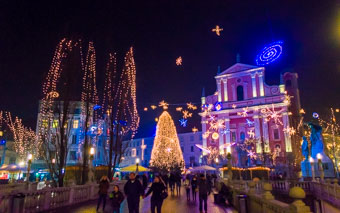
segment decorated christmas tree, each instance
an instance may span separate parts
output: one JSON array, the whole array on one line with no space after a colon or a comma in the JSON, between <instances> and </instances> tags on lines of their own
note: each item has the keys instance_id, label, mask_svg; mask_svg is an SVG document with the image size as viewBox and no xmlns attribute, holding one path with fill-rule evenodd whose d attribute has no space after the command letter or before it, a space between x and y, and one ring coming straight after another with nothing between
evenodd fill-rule
<instances>
[{"instance_id":1,"label":"decorated christmas tree","mask_svg":"<svg viewBox=\"0 0 340 213\"><path fill-rule=\"evenodd\" d=\"M173 170L182 169L184 165L183 155L180 146L179 141L174 123L170 115L167 111L164 111L159 118L156 132L156 136L154 140L150 163L150 166L160 170L168 170L166 171Z\"/></svg>"}]
</instances>

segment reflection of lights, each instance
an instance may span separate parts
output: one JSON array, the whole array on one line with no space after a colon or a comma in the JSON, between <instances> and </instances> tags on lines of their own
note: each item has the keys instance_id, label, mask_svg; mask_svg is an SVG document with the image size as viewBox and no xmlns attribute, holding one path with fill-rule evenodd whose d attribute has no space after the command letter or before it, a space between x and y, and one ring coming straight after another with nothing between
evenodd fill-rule
<instances>
[{"instance_id":1,"label":"reflection of lights","mask_svg":"<svg viewBox=\"0 0 340 213\"><path fill-rule=\"evenodd\" d=\"M314 116L312 117L318 119L319 118L319 114L315 112L312 114Z\"/></svg>"},{"instance_id":2,"label":"reflection of lights","mask_svg":"<svg viewBox=\"0 0 340 213\"><path fill-rule=\"evenodd\" d=\"M216 132L215 131L212 135L212 139L217 140L219 138L219 134Z\"/></svg>"}]
</instances>

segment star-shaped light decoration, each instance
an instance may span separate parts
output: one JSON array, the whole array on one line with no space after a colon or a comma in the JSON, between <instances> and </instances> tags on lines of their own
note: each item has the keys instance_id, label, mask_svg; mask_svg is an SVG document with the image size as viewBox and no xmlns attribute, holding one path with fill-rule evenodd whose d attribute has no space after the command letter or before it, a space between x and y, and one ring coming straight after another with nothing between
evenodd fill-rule
<instances>
[{"instance_id":1,"label":"star-shaped light decoration","mask_svg":"<svg viewBox=\"0 0 340 213\"><path fill-rule=\"evenodd\" d=\"M235 104L233 104L232 107L234 109L238 106Z\"/></svg>"},{"instance_id":2,"label":"star-shaped light decoration","mask_svg":"<svg viewBox=\"0 0 340 213\"><path fill-rule=\"evenodd\" d=\"M159 103L159 107L163 107L164 110L168 109L169 104L167 103L163 100Z\"/></svg>"},{"instance_id":3,"label":"star-shaped light decoration","mask_svg":"<svg viewBox=\"0 0 340 213\"><path fill-rule=\"evenodd\" d=\"M176 60L176 64L177 66L181 66L182 64L182 58L180 55Z\"/></svg>"},{"instance_id":4,"label":"star-shaped light decoration","mask_svg":"<svg viewBox=\"0 0 340 213\"><path fill-rule=\"evenodd\" d=\"M252 159L256 159L256 157L257 157L255 152L251 150L250 150L247 155L249 157Z\"/></svg>"},{"instance_id":5,"label":"star-shaped light decoration","mask_svg":"<svg viewBox=\"0 0 340 213\"><path fill-rule=\"evenodd\" d=\"M191 103L187 103L187 108L190 109L195 110L198 108L196 106Z\"/></svg>"},{"instance_id":6,"label":"star-shaped light decoration","mask_svg":"<svg viewBox=\"0 0 340 213\"><path fill-rule=\"evenodd\" d=\"M296 129L295 131L294 127L291 127L287 126L289 127L283 129L283 131L287 133L291 136L296 134Z\"/></svg>"},{"instance_id":7,"label":"star-shaped light decoration","mask_svg":"<svg viewBox=\"0 0 340 213\"><path fill-rule=\"evenodd\" d=\"M272 119L273 119L274 123L277 124L283 125L283 124L280 118L282 117L282 115L283 109L282 109L278 111L276 111L274 106L272 103L272 109L269 109L269 107L267 107L263 109L261 109L261 113L262 113L264 117L266 122L267 122Z\"/></svg>"},{"instance_id":8,"label":"star-shaped light decoration","mask_svg":"<svg viewBox=\"0 0 340 213\"><path fill-rule=\"evenodd\" d=\"M247 117L248 115L248 107L242 108L243 111L241 112L237 112L237 115L244 117Z\"/></svg>"},{"instance_id":9,"label":"star-shaped light decoration","mask_svg":"<svg viewBox=\"0 0 340 213\"><path fill-rule=\"evenodd\" d=\"M177 106L176 111L180 111L178 112L182 111L183 108L182 107L178 107Z\"/></svg>"},{"instance_id":10,"label":"star-shaped light decoration","mask_svg":"<svg viewBox=\"0 0 340 213\"><path fill-rule=\"evenodd\" d=\"M183 112L182 110L183 116L183 118L186 119L190 117L192 117L192 113L188 112L190 111L185 110Z\"/></svg>"},{"instance_id":11,"label":"star-shaped light decoration","mask_svg":"<svg viewBox=\"0 0 340 213\"><path fill-rule=\"evenodd\" d=\"M223 31L223 28L220 28L219 25L216 25L216 27L212 29L212 32L215 32L217 36L220 36L220 32Z\"/></svg>"},{"instance_id":12,"label":"star-shaped light decoration","mask_svg":"<svg viewBox=\"0 0 340 213\"><path fill-rule=\"evenodd\" d=\"M149 106L152 107L150 108L154 110L158 107L154 105L153 105Z\"/></svg>"},{"instance_id":13,"label":"star-shaped light decoration","mask_svg":"<svg viewBox=\"0 0 340 213\"><path fill-rule=\"evenodd\" d=\"M187 125L187 119L182 118L182 119L179 120L180 124L182 127L186 127Z\"/></svg>"},{"instance_id":14,"label":"star-shaped light decoration","mask_svg":"<svg viewBox=\"0 0 340 213\"><path fill-rule=\"evenodd\" d=\"M250 138L254 138L255 136L255 134L253 130L252 129L247 132L247 133L249 137Z\"/></svg>"},{"instance_id":15,"label":"star-shaped light decoration","mask_svg":"<svg viewBox=\"0 0 340 213\"><path fill-rule=\"evenodd\" d=\"M249 127L253 126L254 125L254 121L252 121L248 119L246 119L246 123L248 126Z\"/></svg>"},{"instance_id":16,"label":"star-shaped light decoration","mask_svg":"<svg viewBox=\"0 0 340 213\"><path fill-rule=\"evenodd\" d=\"M192 131L195 135L196 132L198 132L198 128L194 127L193 129L192 127Z\"/></svg>"}]
</instances>

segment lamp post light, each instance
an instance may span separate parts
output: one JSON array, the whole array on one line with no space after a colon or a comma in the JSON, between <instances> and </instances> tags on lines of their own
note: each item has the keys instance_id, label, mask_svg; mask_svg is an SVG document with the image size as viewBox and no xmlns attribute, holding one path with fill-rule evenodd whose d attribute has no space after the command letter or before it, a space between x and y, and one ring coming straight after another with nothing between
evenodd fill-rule
<instances>
[{"instance_id":1,"label":"lamp post light","mask_svg":"<svg viewBox=\"0 0 340 213\"><path fill-rule=\"evenodd\" d=\"M94 176L93 173L92 163L93 163L95 152L95 148L93 147L91 147L89 151L90 156L89 159L89 166L88 179L88 183L92 183L94 178L92 177Z\"/></svg>"},{"instance_id":2,"label":"lamp post light","mask_svg":"<svg viewBox=\"0 0 340 213\"><path fill-rule=\"evenodd\" d=\"M318 163L318 169L320 173L320 181L323 182L324 180L324 172L322 163L321 159L322 161L322 156L319 152L317 155Z\"/></svg>"},{"instance_id":3,"label":"lamp post light","mask_svg":"<svg viewBox=\"0 0 340 213\"><path fill-rule=\"evenodd\" d=\"M309 157L309 161L311 165L312 180L314 183L315 179L315 175L314 164L314 159L311 157Z\"/></svg>"},{"instance_id":4,"label":"lamp post light","mask_svg":"<svg viewBox=\"0 0 340 213\"><path fill-rule=\"evenodd\" d=\"M231 157L230 146L229 149L227 149L228 154L227 152L228 166L228 182L231 183L232 181L232 168Z\"/></svg>"},{"instance_id":5,"label":"lamp post light","mask_svg":"<svg viewBox=\"0 0 340 213\"><path fill-rule=\"evenodd\" d=\"M135 161L136 165L136 176L138 173L138 168L140 161L139 157L138 159L137 157Z\"/></svg>"},{"instance_id":6,"label":"lamp post light","mask_svg":"<svg viewBox=\"0 0 340 213\"><path fill-rule=\"evenodd\" d=\"M19 169L20 167L18 179L19 181L21 178L22 169L25 165L25 163L26 162L23 161L19 162Z\"/></svg>"}]
</instances>

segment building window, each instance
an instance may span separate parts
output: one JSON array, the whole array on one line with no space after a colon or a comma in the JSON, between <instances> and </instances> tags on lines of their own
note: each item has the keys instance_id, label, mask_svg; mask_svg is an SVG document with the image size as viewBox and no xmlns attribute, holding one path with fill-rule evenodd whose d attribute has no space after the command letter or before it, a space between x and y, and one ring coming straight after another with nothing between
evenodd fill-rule
<instances>
[{"instance_id":1,"label":"building window","mask_svg":"<svg viewBox=\"0 0 340 213\"><path fill-rule=\"evenodd\" d=\"M241 85L237 86L237 101L241 101L244 100L244 94L243 87L244 86Z\"/></svg>"},{"instance_id":2,"label":"building window","mask_svg":"<svg viewBox=\"0 0 340 213\"><path fill-rule=\"evenodd\" d=\"M131 151L131 157L136 157L136 149L134 147Z\"/></svg>"},{"instance_id":3,"label":"building window","mask_svg":"<svg viewBox=\"0 0 340 213\"><path fill-rule=\"evenodd\" d=\"M72 135L72 144L76 144L77 139L77 135Z\"/></svg>"},{"instance_id":4,"label":"building window","mask_svg":"<svg viewBox=\"0 0 340 213\"><path fill-rule=\"evenodd\" d=\"M232 139L231 137L232 141L232 142L236 142L236 132L234 131L230 132L232 133L231 135Z\"/></svg>"},{"instance_id":5,"label":"building window","mask_svg":"<svg viewBox=\"0 0 340 213\"><path fill-rule=\"evenodd\" d=\"M79 120L74 120L73 123L73 128L76 129L79 127Z\"/></svg>"},{"instance_id":6,"label":"building window","mask_svg":"<svg viewBox=\"0 0 340 213\"><path fill-rule=\"evenodd\" d=\"M76 151L70 151L70 160L74 160L73 161L77 159L76 155Z\"/></svg>"},{"instance_id":7,"label":"building window","mask_svg":"<svg viewBox=\"0 0 340 213\"><path fill-rule=\"evenodd\" d=\"M57 128L58 126L58 120L53 120L52 126L53 128Z\"/></svg>"},{"instance_id":8,"label":"building window","mask_svg":"<svg viewBox=\"0 0 340 213\"><path fill-rule=\"evenodd\" d=\"M194 136L192 134L190 137L190 141L194 141Z\"/></svg>"},{"instance_id":9,"label":"building window","mask_svg":"<svg viewBox=\"0 0 340 213\"><path fill-rule=\"evenodd\" d=\"M278 128L274 128L273 131L273 136L274 140L280 140L279 128L278 130Z\"/></svg>"},{"instance_id":10,"label":"building window","mask_svg":"<svg viewBox=\"0 0 340 213\"><path fill-rule=\"evenodd\" d=\"M191 152L194 152L194 146L191 146Z\"/></svg>"},{"instance_id":11,"label":"building window","mask_svg":"<svg viewBox=\"0 0 340 213\"><path fill-rule=\"evenodd\" d=\"M242 132L240 134L240 140L242 143L245 139L245 134L246 133Z\"/></svg>"}]
</instances>

